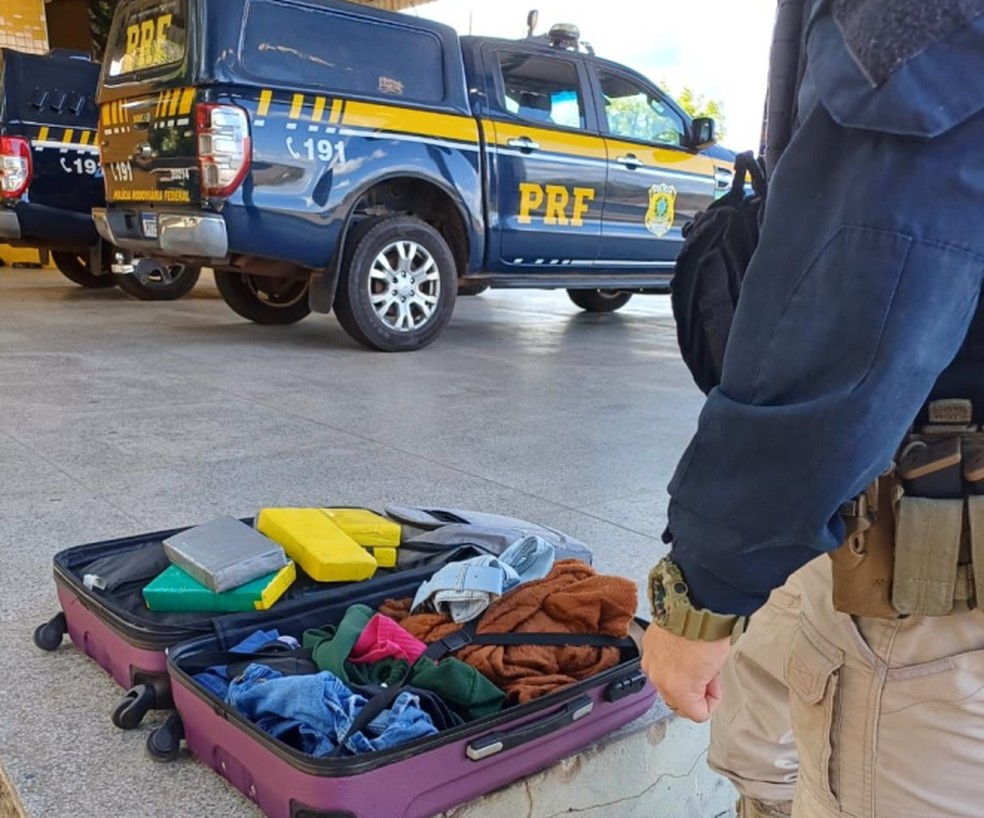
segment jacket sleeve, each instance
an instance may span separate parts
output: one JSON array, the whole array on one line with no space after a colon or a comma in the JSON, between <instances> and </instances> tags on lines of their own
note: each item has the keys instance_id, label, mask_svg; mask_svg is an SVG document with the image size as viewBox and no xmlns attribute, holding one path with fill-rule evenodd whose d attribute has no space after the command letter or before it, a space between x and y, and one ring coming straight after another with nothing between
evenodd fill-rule
<instances>
[{"instance_id":1,"label":"jacket sleeve","mask_svg":"<svg viewBox=\"0 0 984 818\"><path fill-rule=\"evenodd\" d=\"M969 250L972 222L952 216L968 205L952 199L955 182L943 178L933 214L881 193L878 187L863 181L875 140L886 172L920 160L912 143L840 128L818 107L797 134L774 176L758 248L746 276L728 343L721 386L709 393L697 430L670 484L669 528L674 559L681 568L696 604L723 613L750 614L796 569L840 544L844 532L837 510L887 468L938 377L960 348L979 296L984 258ZM926 145L926 167L919 166L917 183L927 187L949 172L942 162L933 163L931 143ZM984 122L978 134L966 134L967 143L984 135ZM817 197L830 206L807 207ZM836 162L818 161L820 156L837 156Z\"/></svg>"}]
</instances>

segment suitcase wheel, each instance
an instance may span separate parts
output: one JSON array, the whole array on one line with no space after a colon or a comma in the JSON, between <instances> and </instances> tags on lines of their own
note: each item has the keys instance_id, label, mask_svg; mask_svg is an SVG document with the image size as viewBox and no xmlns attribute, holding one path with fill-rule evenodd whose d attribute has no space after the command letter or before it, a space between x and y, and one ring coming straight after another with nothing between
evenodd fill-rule
<instances>
[{"instance_id":1,"label":"suitcase wheel","mask_svg":"<svg viewBox=\"0 0 984 818\"><path fill-rule=\"evenodd\" d=\"M132 730L138 726L148 711L156 708L157 700L156 689L150 684L141 684L133 687L125 693L114 710L111 717L114 725L122 730Z\"/></svg>"},{"instance_id":2,"label":"suitcase wheel","mask_svg":"<svg viewBox=\"0 0 984 818\"><path fill-rule=\"evenodd\" d=\"M43 651L55 651L60 645L67 630L67 621L64 613L60 612L50 620L36 628L33 635L34 644Z\"/></svg>"},{"instance_id":3,"label":"suitcase wheel","mask_svg":"<svg viewBox=\"0 0 984 818\"><path fill-rule=\"evenodd\" d=\"M152 759L162 762L169 762L174 760L178 757L184 733L183 724L180 717L177 713L172 713L162 724L148 735L145 748Z\"/></svg>"}]
</instances>

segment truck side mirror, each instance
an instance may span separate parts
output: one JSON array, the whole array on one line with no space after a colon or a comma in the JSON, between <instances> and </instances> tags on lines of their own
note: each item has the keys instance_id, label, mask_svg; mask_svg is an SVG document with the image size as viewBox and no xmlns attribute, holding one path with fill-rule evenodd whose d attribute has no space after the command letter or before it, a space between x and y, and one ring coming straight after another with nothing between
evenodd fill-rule
<instances>
[{"instance_id":1,"label":"truck side mirror","mask_svg":"<svg viewBox=\"0 0 984 818\"><path fill-rule=\"evenodd\" d=\"M696 150L701 150L714 144L716 140L716 123L714 119L710 117L697 117L692 121L691 132L691 147Z\"/></svg>"},{"instance_id":2,"label":"truck side mirror","mask_svg":"<svg viewBox=\"0 0 984 818\"><path fill-rule=\"evenodd\" d=\"M534 9L528 13L527 21L528 37L532 38L538 23L539 15L538 10Z\"/></svg>"}]
</instances>

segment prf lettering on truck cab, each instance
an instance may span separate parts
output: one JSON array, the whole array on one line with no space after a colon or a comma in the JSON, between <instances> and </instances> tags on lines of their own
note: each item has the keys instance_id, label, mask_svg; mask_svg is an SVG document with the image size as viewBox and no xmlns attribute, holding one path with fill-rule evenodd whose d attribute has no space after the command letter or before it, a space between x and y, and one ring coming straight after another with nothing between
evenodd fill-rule
<instances>
[{"instance_id":1,"label":"prf lettering on truck cab","mask_svg":"<svg viewBox=\"0 0 984 818\"><path fill-rule=\"evenodd\" d=\"M596 197L597 191L592 188L575 187L571 189L558 185L541 185L534 183L519 183L520 201L518 223L523 224L532 224L534 217L542 218L544 225L580 227L584 225L584 217L588 213L590 204Z\"/></svg>"},{"instance_id":2,"label":"prf lettering on truck cab","mask_svg":"<svg viewBox=\"0 0 984 818\"><path fill-rule=\"evenodd\" d=\"M125 59L133 64L128 67L130 71L146 67L154 66L160 63L159 51L167 43L167 32L172 23L172 14L164 14L155 18L146 20L128 26Z\"/></svg>"}]
</instances>

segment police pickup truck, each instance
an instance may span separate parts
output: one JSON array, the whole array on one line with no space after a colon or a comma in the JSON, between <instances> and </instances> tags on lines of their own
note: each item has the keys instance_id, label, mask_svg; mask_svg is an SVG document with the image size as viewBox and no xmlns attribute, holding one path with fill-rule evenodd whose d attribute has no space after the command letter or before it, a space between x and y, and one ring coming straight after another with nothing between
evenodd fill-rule
<instances>
[{"instance_id":1,"label":"police pickup truck","mask_svg":"<svg viewBox=\"0 0 984 818\"><path fill-rule=\"evenodd\" d=\"M212 265L221 297L241 316L259 323L286 324L333 310L344 329L364 346L387 351L415 350L433 341L449 322L457 295L494 287L567 288L574 303L590 312L618 310L635 293L666 291L685 223L731 183L731 154L714 147L714 120L689 117L652 82L622 66L582 52L570 27L518 41L462 36L437 23L336 0L124 0L117 10L101 74L99 143L108 203L93 213L102 237L124 249Z\"/></svg>"},{"instance_id":2,"label":"police pickup truck","mask_svg":"<svg viewBox=\"0 0 984 818\"><path fill-rule=\"evenodd\" d=\"M106 246L97 233L91 215L92 208L106 203L95 135L100 114L95 99L100 67L83 54L57 50L42 56L0 48L0 243L48 250L57 268L72 282L91 289L117 286L142 300L169 300L183 296L195 286L201 268L178 261L143 259L130 265L126 275L117 275L110 269L117 249Z\"/></svg>"}]
</instances>

